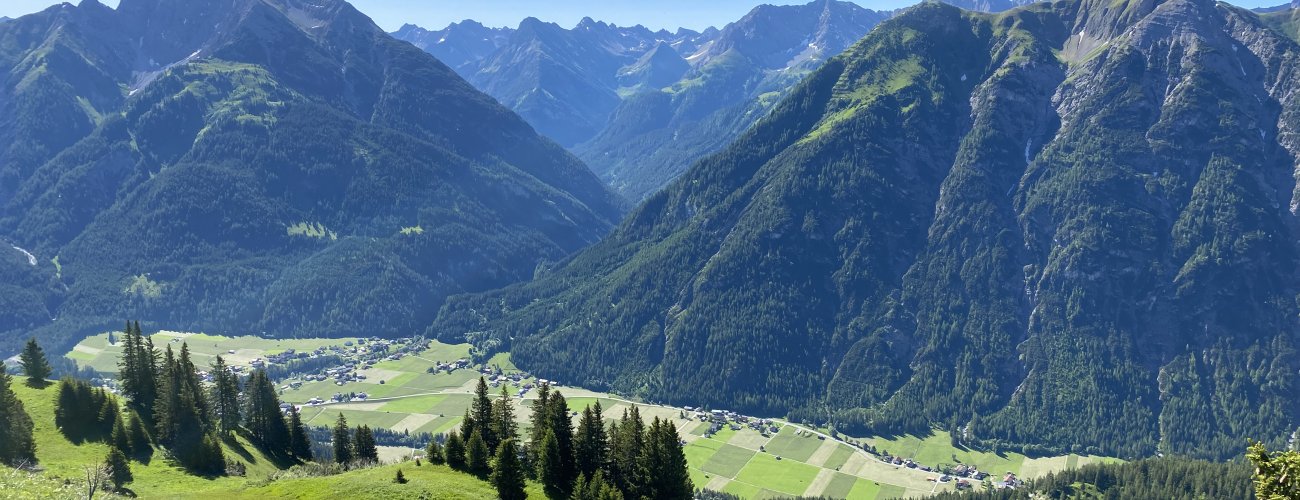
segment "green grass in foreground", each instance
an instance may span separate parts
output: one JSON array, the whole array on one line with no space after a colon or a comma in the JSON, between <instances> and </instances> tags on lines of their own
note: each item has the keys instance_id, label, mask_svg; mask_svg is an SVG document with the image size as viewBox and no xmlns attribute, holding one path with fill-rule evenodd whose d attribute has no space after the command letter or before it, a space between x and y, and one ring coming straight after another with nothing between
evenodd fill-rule
<instances>
[{"instance_id":1,"label":"green grass in foreground","mask_svg":"<svg viewBox=\"0 0 1300 500\"><path fill-rule=\"evenodd\" d=\"M418 468L411 462L349 472L333 476L278 480L267 485L225 490L212 490L212 498L238 499L293 498L311 499L328 498L350 499L365 498L424 498L453 500L458 499L487 499L496 497L495 489L487 482L443 466L424 465ZM544 498L540 486L531 482L527 490L530 498ZM394 483L393 478L399 468L409 482L405 484Z\"/></svg>"}]
</instances>

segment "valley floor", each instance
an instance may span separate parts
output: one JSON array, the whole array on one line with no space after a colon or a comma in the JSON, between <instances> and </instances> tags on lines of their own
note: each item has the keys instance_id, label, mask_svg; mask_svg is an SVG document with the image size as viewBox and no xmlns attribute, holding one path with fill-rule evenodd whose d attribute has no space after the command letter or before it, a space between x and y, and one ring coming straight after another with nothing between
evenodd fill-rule
<instances>
[{"instance_id":1,"label":"valley floor","mask_svg":"<svg viewBox=\"0 0 1300 500\"><path fill-rule=\"evenodd\" d=\"M799 495L855 499L914 497L955 489L955 481L940 481L941 474L885 462L852 444L870 444L878 450L931 467L963 464L976 467L998 480L1008 472L1025 479L1107 458L1074 456L1031 458L1016 454L997 454L954 448L944 432L922 437L833 439L829 434L777 419L771 420L778 432L762 432L733 420L716 428L693 411L672 407L646 404L553 382L575 412L599 400L606 420L616 419L635 403L645 418L659 417L675 422L681 434L695 487L723 491L747 498ZM201 368L211 356L224 355L232 365L246 365L290 350L342 354L356 369L322 378L323 368L278 380L284 401L302 406L303 421L313 426L330 426L343 414L349 423L409 432L439 434L456 428L469 405L474 387L483 370L502 374L493 388L494 397L503 385L512 397L520 427L526 431L534 390L523 390L538 379L518 371L507 355L498 355L483 365L438 370L469 358L469 345L432 344L399 357L366 358L364 344L356 339L307 339L285 340L163 332L154 337L155 346L187 342ZM102 334L82 341L68 356L81 364L112 374L120 350ZM382 457L394 461L421 453L417 450L386 448Z\"/></svg>"}]
</instances>

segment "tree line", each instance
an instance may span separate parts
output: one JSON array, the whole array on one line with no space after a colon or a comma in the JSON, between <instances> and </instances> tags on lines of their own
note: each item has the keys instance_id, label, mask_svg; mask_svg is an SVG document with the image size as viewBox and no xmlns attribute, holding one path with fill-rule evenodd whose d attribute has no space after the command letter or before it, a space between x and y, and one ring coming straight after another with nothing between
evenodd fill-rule
<instances>
[{"instance_id":1,"label":"tree line","mask_svg":"<svg viewBox=\"0 0 1300 500\"><path fill-rule=\"evenodd\" d=\"M161 351L141 332L139 323L128 323L120 340L123 352L119 365L119 383L126 402L125 410L115 397L82 381L66 378L60 382L56 404L56 424L64 435L74 442L90 440L105 442L110 445L109 462L115 485L119 487L118 476L129 481L129 458L144 460L151 456L155 445L192 472L208 475L220 475L242 468L225 458L221 443L243 434L272 456L311 461L311 447L305 427L291 406L286 417L273 384L263 371L254 372L245 385L218 355L210 368L211 384L205 385L191 357L188 345L183 343L178 354L170 345Z\"/></svg>"},{"instance_id":2,"label":"tree line","mask_svg":"<svg viewBox=\"0 0 1300 500\"><path fill-rule=\"evenodd\" d=\"M547 384L540 386L529 417L531 427L526 444L522 441L510 396L504 387L498 398L489 398L486 381L480 377L471 406L466 413L459 429L431 442L426 452L427 460L435 464L443 464L490 480L503 500L525 499L524 487L527 479L540 480L547 496L553 499L620 499L627 498L690 499L694 490L676 427L672 422L656 418L647 427L636 406L624 411L621 419L605 427L599 402L584 408L575 430L568 403L559 391L552 392Z\"/></svg>"}]
</instances>

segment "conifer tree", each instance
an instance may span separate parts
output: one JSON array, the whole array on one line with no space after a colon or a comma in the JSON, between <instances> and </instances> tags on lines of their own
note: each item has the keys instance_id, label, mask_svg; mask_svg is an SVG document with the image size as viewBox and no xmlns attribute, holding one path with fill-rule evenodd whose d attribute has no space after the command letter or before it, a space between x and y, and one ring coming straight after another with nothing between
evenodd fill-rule
<instances>
[{"instance_id":1,"label":"conifer tree","mask_svg":"<svg viewBox=\"0 0 1300 500\"><path fill-rule=\"evenodd\" d=\"M532 401L529 416L530 430L528 445L525 450L526 462L529 466L527 471L531 478L538 479L539 446L546 431L549 427L549 416L548 405L550 393L549 384L539 384L536 391L536 399Z\"/></svg>"},{"instance_id":2,"label":"conifer tree","mask_svg":"<svg viewBox=\"0 0 1300 500\"><path fill-rule=\"evenodd\" d=\"M247 406L244 425L254 439L274 453L290 453L290 431L281 412L280 403L273 384L267 376L264 370L258 370L250 377L247 388Z\"/></svg>"},{"instance_id":3,"label":"conifer tree","mask_svg":"<svg viewBox=\"0 0 1300 500\"><path fill-rule=\"evenodd\" d=\"M584 500L624 500L622 492L606 480L604 471L597 471L593 476L581 475L575 485L575 489L572 498Z\"/></svg>"},{"instance_id":4,"label":"conifer tree","mask_svg":"<svg viewBox=\"0 0 1300 500\"><path fill-rule=\"evenodd\" d=\"M336 463L347 467L354 459L351 437L346 419L341 412L333 429L333 450Z\"/></svg>"},{"instance_id":5,"label":"conifer tree","mask_svg":"<svg viewBox=\"0 0 1300 500\"><path fill-rule=\"evenodd\" d=\"M526 499L525 486L525 475L519 459L519 451L512 437L502 442L496 453L495 466L490 478L493 485L497 490L499 498L503 500L522 500Z\"/></svg>"},{"instance_id":6,"label":"conifer tree","mask_svg":"<svg viewBox=\"0 0 1300 500\"><path fill-rule=\"evenodd\" d=\"M378 462L378 456L377 449L373 433L367 424L356 428L354 439L354 452L356 459L371 462Z\"/></svg>"},{"instance_id":7,"label":"conifer tree","mask_svg":"<svg viewBox=\"0 0 1300 500\"><path fill-rule=\"evenodd\" d=\"M572 488L573 483L577 480L578 472L575 462L574 443L574 432L567 402L562 394L557 391L550 395L547 405L548 405L550 415L548 419L550 431L557 445L559 461L553 465L558 468L556 472L563 481L563 491L567 494Z\"/></svg>"},{"instance_id":8,"label":"conifer tree","mask_svg":"<svg viewBox=\"0 0 1300 500\"><path fill-rule=\"evenodd\" d=\"M611 448L609 468L610 472L610 481L628 498L638 498L650 494L644 490L646 474L642 457L646 439L644 426L638 407L634 406L624 412L618 424L611 433Z\"/></svg>"},{"instance_id":9,"label":"conifer tree","mask_svg":"<svg viewBox=\"0 0 1300 500\"><path fill-rule=\"evenodd\" d=\"M490 453L481 434L477 432L471 436L466 446L466 468L469 473L485 478L490 471Z\"/></svg>"},{"instance_id":10,"label":"conifer tree","mask_svg":"<svg viewBox=\"0 0 1300 500\"><path fill-rule=\"evenodd\" d=\"M604 468L607 460L608 440L603 421L600 416L602 411L598 400L594 408L589 406L584 409L575 438L575 463L579 474L592 478L600 470Z\"/></svg>"},{"instance_id":11,"label":"conifer tree","mask_svg":"<svg viewBox=\"0 0 1300 500\"><path fill-rule=\"evenodd\" d=\"M33 385L43 384L46 379L50 377L52 370L46 358L42 348L38 344L35 338L30 338L22 352L19 361L28 379L28 384Z\"/></svg>"},{"instance_id":12,"label":"conifer tree","mask_svg":"<svg viewBox=\"0 0 1300 500\"><path fill-rule=\"evenodd\" d=\"M290 452L296 457L305 461L310 461L314 459L310 439L296 406L291 406L289 412L290 412L289 427L289 436Z\"/></svg>"},{"instance_id":13,"label":"conifer tree","mask_svg":"<svg viewBox=\"0 0 1300 500\"><path fill-rule=\"evenodd\" d=\"M644 458L647 482L645 490L651 498L670 500L689 500L693 497L694 487L688 473L686 458L680 444L680 438L673 423L655 417L648 432Z\"/></svg>"},{"instance_id":14,"label":"conifer tree","mask_svg":"<svg viewBox=\"0 0 1300 500\"><path fill-rule=\"evenodd\" d=\"M430 464L437 465L442 465L446 463L446 461L442 445L435 440L431 440L426 450L426 459Z\"/></svg>"},{"instance_id":15,"label":"conifer tree","mask_svg":"<svg viewBox=\"0 0 1300 500\"><path fill-rule=\"evenodd\" d=\"M224 434L232 433L237 429L241 420L239 400L239 382L237 377L229 368L221 356L216 356L212 366L213 385L212 392L212 398L217 424L217 429Z\"/></svg>"},{"instance_id":16,"label":"conifer tree","mask_svg":"<svg viewBox=\"0 0 1300 500\"><path fill-rule=\"evenodd\" d=\"M465 444L457 432L453 431L448 434L445 446L445 456L447 464L454 469L461 470L465 470L466 464L466 453Z\"/></svg>"},{"instance_id":17,"label":"conifer tree","mask_svg":"<svg viewBox=\"0 0 1300 500\"><path fill-rule=\"evenodd\" d=\"M104 397L102 403L100 403L95 422L96 424L95 429L96 439L102 439L111 438L111 435L115 421L119 418L120 413L115 402L109 397Z\"/></svg>"},{"instance_id":18,"label":"conifer tree","mask_svg":"<svg viewBox=\"0 0 1300 500\"><path fill-rule=\"evenodd\" d=\"M462 420L459 433L463 441L467 441L469 437L478 432L478 424L473 414L472 408L467 408L463 417Z\"/></svg>"},{"instance_id":19,"label":"conifer tree","mask_svg":"<svg viewBox=\"0 0 1300 500\"><path fill-rule=\"evenodd\" d=\"M495 450L500 441L495 435L492 424L494 420L493 403L489 395L488 387L484 377L480 376L475 389L475 394L469 410L470 414L473 418L473 426L462 434L466 436L471 436L476 432L480 434L489 450Z\"/></svg>"},{"instance_id":20,"label":"conifer tree","mask_svg":"<svg viewBox=\"0 0 1300 500\"><path fill-rule=\"evenodd\" d=\"M104 464L108 471L108 477L113 486L114 490L121 490L122 486L133 481L133 475L130 469L129 463L123 451L116 447L111 447Z\"/></svg>"},{"instance_id":21,"label":"conifer tree","mask_svg":"<svg viewBox=\"0 0 1300 500\"><path fill-rule=\"evenodd\" d=\"M492 432L499 440L512 439L518 439L518 425L515 419L514 406L508 392L504 386L503 386L499 397L493 402L492 409Z\"/></svg>"},{"instance_id":22,"label":"conifer tree","mask_svg":"<svg viewBox=\"0 0 1300 500\"><path fill-rule=\"evenodd\" d=\"M537 475L542 483L547 496L551 498L569 498L572 484L566 479L564 471L564 459L552 430L547 430L538 446Z\"/></svg>"},{"instance_id":23,"label":"conifer tree","mask_svg":"<svg viewBox=\"0 0 1300 500\"><path fill-rule=\"evenodd\" d=\"M113 421L109 441L110 445L128 455L133 453L131 438L120 411L113 411Z\"/></svg>"},{"instance_id":24,"label":"conifer tree","mask_svg":"<svg viewBox=\"0 0 1300 500\"><path fill-rule=\"evenodd\" d=\"M144 422L138 412L132 409L129 414L130 420L128 427L128 433L130 445L130 449L134 457L141 458L147 458L152 452L152 446Z\"/></svg>"},{"instance_id":25,"label":"conifer tree","mask_svg":"<svg viewBox=\"0 0 1300 500\"><path fill-rule=\"evenodd\" d=\"M400 467L396 472L394 479L394 483L401 484L406 484L409 480L405 478L405 477Z\"/></svg>"},{"instance_id":26,"label":"conifer tree","mask_svg":"<svg viewBox=\"0 0 1300 500\"><path fill-rule=\"evenodd\" d=\"M0 464L11 465L16 465L20 462L36 462L36 446L33 437L33 423L22 402L12 389L12 379L4 366L0 363Z\"/></svg>"}]
</instances>

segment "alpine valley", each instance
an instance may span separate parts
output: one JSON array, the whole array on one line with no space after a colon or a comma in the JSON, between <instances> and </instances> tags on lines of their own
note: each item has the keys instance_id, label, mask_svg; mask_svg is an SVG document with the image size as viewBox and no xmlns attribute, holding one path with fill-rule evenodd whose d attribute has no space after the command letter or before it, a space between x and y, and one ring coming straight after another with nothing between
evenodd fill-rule
<instances>
[{"instance_id":1,"label":"alpine valley","mask_svg":"<svg viewBox=\"0 0 1300 500\"><path fill-rule=\"evenodd\" d=\"M893 17L804 80L751 129L637 207L610 236L523 285L450 299L430 332L511 353L519 366L559 378L660 400L825 422L853 434L923 433L938 425L966 443L1036 452L1073 451L1127 457L1173 454L1218 459L1239 455L1248 436L1282 447L1300 425L1300 385L1297 188L1298 56L1291 10L1265 16L1206 0L1063 0L993 15L927 2Z\"/></svg>"},{"instance_id":2,"label":"alpine valley","mask_svg":"<svg viewBox=\"0 0 1300 500\"><path fill-rule=\"evenodd\" d=\"M887 12L835 0L759 6L729 24L701 30L621 27L587 17L571 29L531 17L508 29L467 20L433 32L408 23L392 34L345 0L83 0L0 21L0 358L0 498L489 498L729 500L756 498L1300 498L1300 3L1253 10L1211 0L933 0ZM418 19L393 19L393 8L374 10L386 28Z\"/></svg>"}]
</instances>

